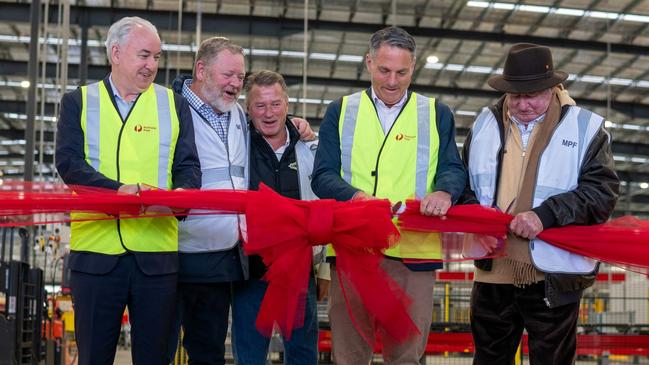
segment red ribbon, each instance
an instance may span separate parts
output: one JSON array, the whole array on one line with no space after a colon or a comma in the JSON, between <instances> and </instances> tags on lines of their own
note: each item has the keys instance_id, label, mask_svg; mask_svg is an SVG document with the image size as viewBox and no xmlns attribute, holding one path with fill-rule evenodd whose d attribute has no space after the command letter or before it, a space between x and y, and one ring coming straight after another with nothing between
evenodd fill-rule
<instances>
[{"instance_id":1,"label":"red ribbon","mask_svg":"<svg viewBox=\"0 0 649 365\"><path fill-rule=\"evenodd\" d=\"M167 191L161 190L142 191L139 195L123 195L111 190L83 187L67 187L59 185L17 183L0 188L0 216L36 215L23 220L12 219L1 226L71 221L61 215L53 218L52 214L71 212L97 212L108 214L95 219L140 218L142 209L154 206L208 210L199 214L246 213L247 235L244 247L247 253L261 255L268 268L265 278L269 284L257 321L259 331L269 336L275 323L285 337L290 338L292 329L303 326L306 294L312 262L312 246L331 243L337 253L337 274L358 292L369 313L387 333L397 341L403 341L419 332L407 312L409 300L405 294L380 267L383 256L382 251L398 242L399 234L391 219L391 207L387 200L340 202L331 200L301 201L284 198L263 185L258 191L206 190ZM158 210L146 217L180 214ZM40 217L40 213L47 213L47 217Z\"/></svg>"},{"instance_id":2,"label":"red ribbon","mask_svg":"<svg viewBox=\"0 0 649 365\"><path fill-rule=\"evenodd\" d=\"M157 205L186 209L202 209L208 212L199 214L243 213L247 215L248 236L245 248L248 253L260 254L269 268L266 278L270 283L257 323L261 331L268 334L275 323L286 337L290 337L291 330L303 324L304 302L308 285L312 246L331 242L337 253L336 269L342 284L348 283L359 294L366 309L395 340L404 340L418 332L407 313L409 299L380 267L383 250L395 243L399 235L391 220L389 202L384 200L341 202L325 200L306 202L284 198L263 187L259 192L223 190L144 191L139 195L122 195L110 190L49 184L5 183L0 189L0 216L13 218L8 222L0 222L0 226L7 226L69 221L63 213L86 211L108 214L96 219L137 218L143 208ZM601 225L552 228L541 232L539 238L565 250L612 264L639 270L649 269L649 222L630 217L622 217ZM511 215L477 205L453 206L444 218L420 216L418 202L410 202L399 220L401 229L436 232L463 232L502 237L507 233ZM15 216L29 215L27 219L18 222ZM168 212L155 215L184 214Z\"/></svg>"},{"instance_id":3,"label":"red ribbon","mask_svg":"<svg viewBox=\"0 0 649 365\"><path fill-rule=\"evenodd\" d=\"M407 307L409 300L405 294L380 267L383 256L382 251L395 244L399 236L398 231L391 221L390 204L387 200L372 200L357 202L338 202L331 200L297 201L284 198L267 188L261 187L255 199L249 199L246 214L248 240L244 246L246 254L260 254L268 268L265 278L269 283L256 323L259 330L266 335L270 335L276 322L284 337L290 338L292 329L303 326L304 307L312 261L312 246L331 243L337 255L335 269L343 282L348 282L359 295L368 312L388 334L398 341L403 341L418 333L417 328L408 314ZM373 343L374 338L365 338Z\"/></svg>"},{"instance_id":4,"label":"red ribbon","mask_svg":"<svg viewBox=\"0 0 649 365\"><path fill-rule=\"evenodd\" d=\"M538 238L567 251L588 257L614 265L638 271L646 272L649 267L649 222L630 216L615 219L603 224L584 226L573 225L555 228L546 229L539 234ZM419 201L408 201L406 211L399 217L399 224L402 229L436 232L460 232L484 234L502 238L507 233L509 224L514 216L496 210L478 205L464 205L451 207L445 218L435 217L424 217L419 214Z\"/></svg>"}]
</instances>

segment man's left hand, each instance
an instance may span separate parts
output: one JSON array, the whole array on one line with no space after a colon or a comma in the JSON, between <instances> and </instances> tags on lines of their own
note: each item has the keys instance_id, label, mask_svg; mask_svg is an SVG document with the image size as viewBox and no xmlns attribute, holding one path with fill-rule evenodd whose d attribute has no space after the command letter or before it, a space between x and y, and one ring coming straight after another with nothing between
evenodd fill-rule
<instances>
[{"instance_id":1,"label":"man's left hand","mask_svg":"<svg viewBox=\"0 0 649 365\"><path fill-rule=\"evenodd\" d=\"M301 141L311 141L315 140L317 136L310 126L307 120L297 117L292 117L291 121L297 129L299 133Z\"/></svg>"},{"instance_id":2,"label":"man's left hand","mask_svg":"<svg viewBox=\"0 0 649 365\"><path fill-rule=\"evenodd\" d=\"M528 239L534 239L539 233L543 231L543 225L540 219L535 212L531 211L525 211L527 212L522 212L516 215L509 225L509 228L512 233L520 237Z\"/></svg>"},{"instance_id":3,"label":"man's left hand","mask_svg":"<svg viewBox=\"0 0 649 365\"><path fill-rule=\"evenodd\" d=\"M438 191L431 193L427 194L421 201L420 206L420 210L421 214L429 216L445 216L448 210L452 204L451 200L451 196L448 192L442 191Z\"/></svg>"}]
</instances>

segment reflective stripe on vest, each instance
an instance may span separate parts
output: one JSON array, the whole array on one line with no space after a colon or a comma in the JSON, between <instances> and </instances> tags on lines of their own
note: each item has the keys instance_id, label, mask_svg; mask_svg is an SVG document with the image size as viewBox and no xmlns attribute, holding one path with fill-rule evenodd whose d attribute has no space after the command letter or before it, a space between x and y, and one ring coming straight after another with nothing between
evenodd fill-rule
<instances>
[{"instance_id":1,"label":"reflective stripe on vest","mask_svg":"<svg viewBox=\"0 0 649 365\"><path fill-rule=\"evenodd\" d=\"M84 149L87 163L108 178L127 184L144 183L164 189L170 189L172 185L171 172L179 129L179 122L176 112L173 94L169 89L153 84L139 96L128 116L127 120L123 122L119 112L113 104L108 90L102 81L81 88L82 98L81 126L84 133ZM105 254L121 254L127 250L139 252L177 252L177 220L173 217L150 218L76 222L71 224L71 249L77 251L95 252ZM80 213L74 215L73 219L96 218L106 218L106 215Z\"/></svg>"},{"instance_id":2,"label":"reflective stripe on vest","mask_svg":"<svg viewBox=\"0 0 649 365\"><path fill-rule=\"evenodd\" d=\"M491 207L494 203L494 199L496 179L496 168L498 161L498 152L501 147L499 142L501 139L497 120L491 111L487 108L483 108L482 112L478 116L472 127L469 158L468 165L470 169L469 180L472 191L474 191L481 205ZM473 148L477 148L478 153L473 153ZM500 207L502 211L508 207Z\"/></svg>"},{"instance_id":3,"label":"reflective stripe on vest","mask_svg":"<svg viewBox=\"0 0 649 365\"><path fill-rule=\"evenodd\" d=\"M404 106L387 135L383 130L372 101L366 90L343 98L339 123L339 133L341 141L341 176L349 184L367 193L377 197L390 199L393 203L413 198L421 199L434 188L434 179L438 161L439 141L436 121L435 100L413 93ZM438 258L440 253L438 234L426 235L403 233L399 246L386 250L385 255L402 258L429 259Z\"/></svg>"},{"instance_id":4,"label":"reflective stripe on vest","mask_svg":"<svg viewBox=\"0 0 649 365\"><path fill-rule=\"evenodd\" d=\"M202 179L213 182L230 182L231 175L232 176L244 179L244 173L245 167L232 165L228 167L220 167L202 170Z\"/></svg>"},{"instance_id":5,"label":"reflective stripe on vest","mask_svg":"<svg viewBox=\"0 0 649 365\"><path fill-rule=\"evenodd\" d=\"M587 110L572 106L568 110L556 128L540 158L532 207L537 207L552 196L573 190L578 186L579 175L585 154L593 139L600 129L603 123L602 117ZM490 110L484 109L473 125L469 161L469 176L472 188L482 205L490 205L494 201L495 181L498 165L496 156L500 146L499 128L494 115ZM530 242L530 249L532 261L537 268L544 272L567 273L589 273L595 269L596 261L563 250L537 239Z\"/></svg>"},{"instance_id":6,"label":"reflective stripe on vest","mask_svg":"<svg viewBox=\"0 0 649 365\"><path fill-rule=\"evenodd\" d=\"M298 174L298 180L300 191L300 200L316 200L318 198L312 190L311 185L314 163L315 153L319 142L315 141L307 142L299 141L295 145L295 150Z\"/></svg>"}]
</instances>

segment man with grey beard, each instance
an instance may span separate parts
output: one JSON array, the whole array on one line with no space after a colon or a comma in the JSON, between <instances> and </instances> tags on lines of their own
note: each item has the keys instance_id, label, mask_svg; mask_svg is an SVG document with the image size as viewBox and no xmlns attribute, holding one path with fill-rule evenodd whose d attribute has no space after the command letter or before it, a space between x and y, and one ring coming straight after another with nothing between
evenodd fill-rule
<instances>
[{"instance_id":1,"label":"man with grey beard","mask_svg":"<svg viewBox=\"0 0 649 365\"><path fill-rule=\"evenodd\" d=\"M224 364L225 342L231 298L231 282L248 279L248 261L242 250L241 240L240 217L235 214L202 215L191 214L179 226L179 254L180 264L178 293L180 318L184 332L183 344L192 364ZM248 189L248 125L245 113L237 101L241 92L245 75L244 51L242 47L223 37L213 37L202 42L197 52L192 78L180 77L174 81L174 90L187 98L192 113L196 143L202 171L202 189ZM302 138L312 138L313 132L305 121L300 121L298 126Z\"/></svg>"}]
</instances>

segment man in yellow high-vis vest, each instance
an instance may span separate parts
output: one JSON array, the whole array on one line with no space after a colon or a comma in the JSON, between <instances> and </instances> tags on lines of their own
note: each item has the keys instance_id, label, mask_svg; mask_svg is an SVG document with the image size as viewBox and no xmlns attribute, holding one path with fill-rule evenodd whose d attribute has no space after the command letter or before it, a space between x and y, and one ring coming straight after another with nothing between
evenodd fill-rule
<instances>
[{"instance_id":1,"label":"man in yellow high-vis vest","mask_svg":"<svg viewBox=\"0 0 649 365\"><path fill-rule=\"evenodd\" d=\"M136 17L127 17L116 22L109 29L106 46L112 72L103 80L82 87L62 97L57 139L56 162L59 173L66 184L91 186L112 189L125 194L137 194L140 190L153 188L166 189L200 187L201 175L189 108L186 100L168 89L154 83L161 51L161 42L156 29L149 21ZM135 364L165 364L170 329L175 307L178 260L178 242L177 221L174 217L123 219L97 214L78 214L72 219L93 218L105 220L76 221L71 224L70 280L75 314L75 332L79 353L79 364L113 364L123 310L128 306L132 328L132 357Z\"/></svg>"},{"instance_id":2,"label":"man in yellow high-vis vest","mask_svg":"<svg viewBox=\"0 0 649 365\"><path fill-rule=\"evenodd\" d=\"M414 37L399 27L389 27L372 34L366 64L371 80L370 88L334 101L328 107L320 129L320 142L316 157L312 184L313 190L320 198L333 198L341 200L379 198L388 199L393 203L402 202L409 198L421 199L422 214L443 216L460 195L466 180L466 174L456 146L453 115L447 106L431 98L409 91L416 60ZM414 301L409 312L422 335L400 344L381 333L385 364L418 364L424 352L432 317L433 301L434 270L440 268L440 244L438 235L416 236L404 234L399 245L386 251L382 267L406 292ZM332 332L332 348L334 360L337 364L369 364L374 348L363 339L366 334L374 335L374 320L368 317L362 303L352 290L346 289L344 295L340 286L334 264L331 273L329 316ZM347 299L351 305L352 321L345 306Z\"/></svg>"}]
</instances>

